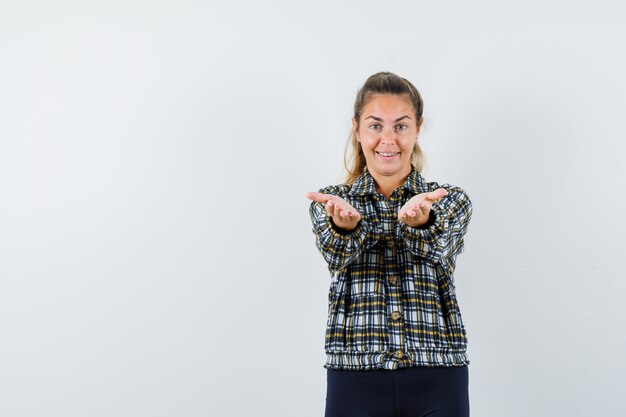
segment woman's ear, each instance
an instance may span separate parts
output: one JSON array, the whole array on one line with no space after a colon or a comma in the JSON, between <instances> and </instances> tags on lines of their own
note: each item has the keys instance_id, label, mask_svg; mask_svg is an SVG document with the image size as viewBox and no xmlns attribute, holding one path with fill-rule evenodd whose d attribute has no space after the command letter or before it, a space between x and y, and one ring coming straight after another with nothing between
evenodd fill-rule
<instances>
[{"instance_id":1,"label":"woman's ear","mask_svg":"<svg viewBox=\"0 0 626 417\"><path fill-rule=\"evenodd\" d=\"M356 140L360 142L359 136L358 133L358 124L355 118L353 116L352 119L352 127L355 133Z\"/></svg>"},{"instance_id":2,"label":"woman's ear","mask_svg":"<svg viewBox=\"0 0 626 417\"><path fill-rule=\"evenodd\" d=\"M422 123L423 125L424 118L422 115L419 120L419 123L417 125L417 131L418 135L421 129Z\"/></svg>"}]
</instances>

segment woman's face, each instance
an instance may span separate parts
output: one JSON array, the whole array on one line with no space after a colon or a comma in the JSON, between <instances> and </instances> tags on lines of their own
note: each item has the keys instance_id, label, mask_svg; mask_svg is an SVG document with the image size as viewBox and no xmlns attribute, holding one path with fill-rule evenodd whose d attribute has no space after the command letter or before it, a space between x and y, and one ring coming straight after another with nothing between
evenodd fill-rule
<instances>
[{"instance_id":1,"label":"woman's face","mask_svg":"<svg viewBox=\"0 0 626 417\"><path fill-rule=\"evenodd\" d=\"M415 111L407 95L376 94L372 96L365 106L358 121L352 118L353 127L357 130L357 138L361 145L365 157L368 170L382 176L406 176L410 172L412 154L417 138L421 124L418 125L415 119Z\"/></svg>"}]
</instances>

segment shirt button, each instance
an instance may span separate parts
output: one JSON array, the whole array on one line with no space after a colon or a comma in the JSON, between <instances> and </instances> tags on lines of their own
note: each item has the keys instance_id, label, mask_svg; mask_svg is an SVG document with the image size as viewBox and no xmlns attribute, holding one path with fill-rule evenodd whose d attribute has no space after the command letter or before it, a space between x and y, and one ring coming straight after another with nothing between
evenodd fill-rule
<instances>
[{"instance_id":1,"label":"shirt button","mask_svg":"<svg viewBox=\"0 0 626 417\"><path fill-rule=\"evenodd\" d=\"M393 249L395 245L395 242L394 241L390 239L391 240L387 240L387 247L391 249Z\"/></svg>"},{"instance_id":2,"label":"shirt button","mask_svg":"<svg viewBox=\"0 0 626 417\"><path fill-rule=\"evenodd\" d=\"M404 352L400 350L398 350L394 352L393 355L395 358L400 359L404 357Z\"/></svg>"},{"instance_id":3,"label":"shirt button","mask_svg":"<svg viewBox=\"0 0 626 417\"><path fill-rule=\"evenodd\" d=\"M398 284L397 283L397 276L390 276L388 280L389 284L394 285Z\"/></svg>"},{"instance_id":4,"label":"shirt button","mask_svg":"<svg viewBox=\"0 0 626 417\"><path fill-rule=\"evenodd\" d=\"M393 311L395 312L392 312L391 316L392 320L397 320L401 318L401 314L397 311Z\"/></svg>"}]
</instances>

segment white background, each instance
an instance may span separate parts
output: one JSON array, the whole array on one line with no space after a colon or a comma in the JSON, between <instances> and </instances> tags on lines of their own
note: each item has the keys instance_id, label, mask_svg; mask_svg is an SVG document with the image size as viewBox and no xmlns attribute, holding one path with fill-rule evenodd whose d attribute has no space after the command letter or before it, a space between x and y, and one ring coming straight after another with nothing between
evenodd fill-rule
<instances>
[{"instance_id":1,"label":"white background","mask_svg":"<svg viewBox=\"0 0 626 417\"><path fill-rule=\"evenodd\" d=\"M474 213L455 275L458 299L468 333L471 414L480 417L607 416L623 414L623 389L626 383L624 290L626 155L626 31L620 2L541 1L267 2L138 1L0 1L0 414L4 417L77 416L322 416L325 398L324 335L329 274L314 244L305 192L343 181L343 156L355 94L368 75L390 70L412 81L424 96L426 121L420 137L427 159L425 179L462 186L473 200Z\"/></svg>"}]
</instances>

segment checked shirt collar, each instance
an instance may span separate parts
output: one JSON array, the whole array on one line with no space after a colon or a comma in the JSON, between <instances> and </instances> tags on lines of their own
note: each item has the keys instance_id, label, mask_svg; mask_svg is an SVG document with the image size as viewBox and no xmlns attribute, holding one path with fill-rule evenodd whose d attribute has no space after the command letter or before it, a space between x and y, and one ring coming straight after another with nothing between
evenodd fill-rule
<instances>
[{"instance_id":1,"label":"checked shirt collar","mask_svg":"<svg viewBox=\"0 0 626 417\"><path fill-rule=\"evenodd\" d=\"M364 167L363 172L352 185L352 186L348 193L349 195L358 196L362 196L376 193L375 183L373 178L366 167ZM410 173L401 187L407 191L412 195L428 192L430 191L425 181L417 169L413 165Z\"/></svg>"}]
</instances>

